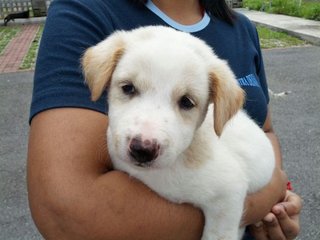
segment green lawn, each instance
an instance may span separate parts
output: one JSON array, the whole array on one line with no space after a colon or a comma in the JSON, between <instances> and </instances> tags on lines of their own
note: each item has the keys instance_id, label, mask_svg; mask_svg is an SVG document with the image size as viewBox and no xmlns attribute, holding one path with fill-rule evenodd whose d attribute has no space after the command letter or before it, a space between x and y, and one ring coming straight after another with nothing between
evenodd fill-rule
<instances>
[{"instance_id":1,"label":"green lawn","mask_svg":"<svg viewBox=\"0 0 320 240\"><path fill-rule=\"evenodd\" d=\"M289 36L288 34L281 32L273 31L265 27L259 26L257 26L257 28L260 40L261 48L265 49L274 48L281 48L298 46L302 46L307 44L308 43L295 37Z\"/></svg>"},{"instance_id":2,"label":"green lawn","mask_svg":"<svg viewBox=\"0 0 320 240\"><path fill-rule=\"evenodd\" d=\"M21 31L21 27L20 26L8 27L1 26L0 29L0 55L4 53L3 52L7 45L10 41L11 40Z\"/></svg>"}]
</instances>

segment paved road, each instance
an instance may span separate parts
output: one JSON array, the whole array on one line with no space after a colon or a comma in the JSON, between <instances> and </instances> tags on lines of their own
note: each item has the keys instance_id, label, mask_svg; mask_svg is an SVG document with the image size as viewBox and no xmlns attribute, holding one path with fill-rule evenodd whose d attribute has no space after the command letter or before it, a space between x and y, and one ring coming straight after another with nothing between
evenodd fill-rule
<instances>
[{"instance_id":1,"label":"paved road","mask_svg":"<svg viewBox=\"0 0 320 240\"><path fill-rule=\"evenodd\" d=\"M272 99L271 103L275 128L281 142L284 158L284 165L296 191L301 194L304 200L304 207L301 218L302 228L301 240L320 240L320 135L320 47L304 47L279 50L270 50L264 51L265 64L270 88L275 91L293 91L284 99Z\"/></svg>"},{"instance_id":2,"label":"paved road","mask_svg":"<svg viewBox=\"0 0 320 240\"><path fill-rule=\"evenodd\" d=\"M320 120L320 47L303 47L278 50L270 50L264 51L266 69L269 80L269 86L274 92L289 91L293 92L284 99L272 99L271 103L275 128L280 138L284 155L284 164L289 173L290 178L296 191L300 193L304 199L304 209L301 217L302 223L302 232L299 240L320 240L320 234ZM23 239L41 239L32 222L28 208L27 201L25 174L25 161L28 127L27 120L32 88L32 73L27 72L23 73L5 74L0 75L0 183L0 240Z\"/></svg>"},{"instance_id":3,"label":"paved road","mask_svg":"<svg viewBox=\"0 0 320 240\"><path fill-rule=\"evenodd\" d=\"M28 129L28 122L27 124L29 104L31 99L32 83L32 73L25 73L15 74L1 74L0 77L0 164L0 240L27 239L40 239L31 219L28 208L25 176L26 178L25 170L26 148Z\"/></svg>"}]
</instances>

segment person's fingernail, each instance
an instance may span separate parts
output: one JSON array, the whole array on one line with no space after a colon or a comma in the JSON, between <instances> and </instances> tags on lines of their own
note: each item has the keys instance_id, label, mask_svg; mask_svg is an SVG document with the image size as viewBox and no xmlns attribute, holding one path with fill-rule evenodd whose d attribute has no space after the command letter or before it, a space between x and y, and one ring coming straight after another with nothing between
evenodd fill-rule
<instances>
[{"instance_id":1,"label":"person's fingernail","mask_svg":"<svg viewBox=\"0 0 320 240\"><path fill-rule=\"evenodd\" d=\"M260 221L254 224L256 228L257 227L261 227L263 225L262 221Z\"/></svg>"},{"instance_id":2,"label":"person's fingernail","mask_svg":"<svg viewBox=\"0 0 320 240\"><path fill-rule=\"evenodd\" d=\"M282 205L278 205L274 207L273 212L273 213L277 214L277 215L281 213L281 211L283 208L283 206Z\"/></svg>"},{"instance_id":3,"label":"person's fingernail","mask_svg":"<svg viewBox=\"0 0 320 240\"><path fill-rule=\"evenodd\" d=\"M269 223L271 223L273 221L273 217L269 215L267 215L263 220Z\"/></svg>"},{"instance_id":4,"label":"person's fingernail","mask_svg":"<svg viewBox=\"0 0 320 240\"><path fill-rule=\"evenodd\" d=\"M273 213L277 215L280 214L280 209L276 208L275 208L273 212Z\"/></svg>"}]
</instances>

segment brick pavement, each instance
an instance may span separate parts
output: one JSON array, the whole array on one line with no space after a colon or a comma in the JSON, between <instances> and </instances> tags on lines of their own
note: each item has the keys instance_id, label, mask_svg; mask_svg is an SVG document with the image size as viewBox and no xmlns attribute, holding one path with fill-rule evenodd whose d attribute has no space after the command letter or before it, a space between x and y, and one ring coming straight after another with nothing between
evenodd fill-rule
<instances>
[{"instance_id":1,"label":"brick pavement","mask_svg":"<svg viewBox=\"0 0 320 240\"><path fill-rule=\"evenodd\" d=\"M37 33L39 28L39 24L28 24L26 25L21 25L22 29L9 43L6 47L3 53L0 57L0 73L16 72L19 71L19 68L32 43Z\"/></svg>"}]
</instances>

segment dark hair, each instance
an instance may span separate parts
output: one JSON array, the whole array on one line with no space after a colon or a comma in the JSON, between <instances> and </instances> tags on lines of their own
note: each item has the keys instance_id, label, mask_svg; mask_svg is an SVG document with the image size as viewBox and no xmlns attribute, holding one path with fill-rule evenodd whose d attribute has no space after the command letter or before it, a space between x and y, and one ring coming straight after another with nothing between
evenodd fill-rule
<instances>
[{"instance_id":1,"label":"dark hair","mask_svg":"<svg viewBox=\"0 0 320 240\"><path fill-rule=\"evenodd\" d=\"M199 0L200 3L207 12L211 15L232 25L233 25L233 23L235 18L235 14L233 10L228 6L225 0ZM133 0L134 2L145 3L148 1L146 0Z\"/></svg>"}]
</instances>

